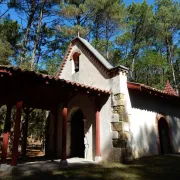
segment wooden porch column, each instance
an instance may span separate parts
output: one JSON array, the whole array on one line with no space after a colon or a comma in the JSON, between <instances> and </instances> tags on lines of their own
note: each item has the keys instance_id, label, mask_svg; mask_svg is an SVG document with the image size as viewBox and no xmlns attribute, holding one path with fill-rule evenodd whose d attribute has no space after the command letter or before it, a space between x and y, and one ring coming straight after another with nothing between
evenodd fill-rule
<instances>
[{"instance_id":1,"label":"wooden porch column","mask_svg":"<svg viewBox=\"0 0 180 180\"><path fill-rule=\"evenodd\" d=\"M100 144L100 101L99 97L97 97L95 103L96 101L96 115L95 113L96 119L96 150L95 161L97 162L101 161L101 157Z\"/></svg>"},{"instance_id":2,"label":"wooden porch column","mask_svg":"<svg viewBox=\"0 0 180 180\"><path fill-rule=\"evenodd\" d=\"M62 161L66 161L66 157L67 159L66 154L66 147L67 133L67 107L63 107L62 114L63 119L63 123L61 124L63 124L62 131Z\"/></svg>"},{"instance_id":3,"label":"wooden porch column","mask_svg":"<svg viewBox=\"0 0 180 180\"><path fill-rule=\"evenodd\" d=\"M54 150L53 158L56 158L57 156L57 140L58 126L58 114L57 107L53 110L54 120L54 143L53 152Z\"/></svg>"},{"instance_id":4,"label":"wooden porch column","mask_svg":"<svg viewBox=\"0 0 180 180\"><path fill-rule=\"evenodd\" d=\"M22 151L22 155L25 156L26 156L27 141L28 129L28 123L29 119L30 109L27 107L25 111L25 115L26 113L25 117L25 121L23 129L23 144L22 149L23 147Z\"/></svg>"},{"instance_id":5,"label":"wooden porch column","mask_svg":"<svg viewBox=\"0 0 180 180\"><path fill-rule=\"evenodd\" d=\"M96 111L96 156L101 156L100 149L100 114L99 107Z\"/></svg>"},{"instance_id":6,"label":"wooden porch column","mask_svg":"<svg viewBox=\"0 0 180 180\"><path fill-rule=\"evenodd\" d=\"M7 154L8 145L9 135L11 127L11 113L12 107L11 105L7 105L6 117L5 121L4 130L3 138L2 151L1 163L4 164L8 163L6 162Z\"/></svg>"},{"instance_id":7,"label":"wooden porch column","mask_svg":"<svg viewBox=\"0 0 180 180\"><path fill-rule=\"evenodd\" d=\"M18 151L18 146L20 134L20 125L21 119L22 107L23 103L22 101L18 101L16 107L16 116L14 130L14 135L13 144L12 155L11 166L15 166L17 165Z\"/></svg>"}]
</instances>

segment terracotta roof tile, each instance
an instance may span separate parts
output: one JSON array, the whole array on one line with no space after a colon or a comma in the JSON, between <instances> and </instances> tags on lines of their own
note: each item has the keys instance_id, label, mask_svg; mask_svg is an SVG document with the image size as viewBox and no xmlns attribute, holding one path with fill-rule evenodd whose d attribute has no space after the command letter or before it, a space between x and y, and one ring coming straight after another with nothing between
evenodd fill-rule
<instances>
[{"instance_id":1,"label":"terracotta roof tile","mask_svg":"<svg viewBox=\"0 0 180 180\"><path fill-rule=\"evenodd\" d=\"M78 83L69 81L70 80L59 79L59 77L55 76L47 75L39 73L33 72L35 71L31 71L24 69L23 69L16 67L1 65L0 66L0 72L5 72L11 75L12 75L13 72L18 72L31 75L34 75L41 78L49 80L53 80L59 82L66 82L64 83L69 84L75 87L80 87L84 89L96 91L100 93L110 94L112 92L105 90L104 90L94 87Z\"/></svg>"},{"instance_id":2,"label":"terracotta roof tile","mask_svg":"<svg viewBox=\"0 0 180 180\"><path fill-rule=\"evenodd\" d=\"M169 93L166 91L161 90L154 88L153 87L138 83L128 82L127 81L128 89L132 89L142 91L148 91L150 94L159 95L157 94L162 95L174 96L175 98L175 96L179 97L175 91L174 92L176 93ZM171 84L170 86L172 87ZM173 87L172 89L174 90Z\"/></svg>"},{"instance_id":3,"label":"terracotta roof tile","mask_svg":"<svg viewBox=\"0 0 180 180\"><path fill-rule=\"evenodd\" d=\"M167 81L166 85L163 92L171 95L178 96L177 92L174 90L169 81Z\"/></svg>"}]
</instances>

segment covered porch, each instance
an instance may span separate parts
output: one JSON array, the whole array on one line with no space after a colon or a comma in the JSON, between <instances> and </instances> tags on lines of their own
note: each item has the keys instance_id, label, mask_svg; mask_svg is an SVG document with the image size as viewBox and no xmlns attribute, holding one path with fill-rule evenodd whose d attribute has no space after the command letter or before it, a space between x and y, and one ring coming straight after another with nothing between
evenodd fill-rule
<instances>
[{"instance_id":1,"label":"covered porch","mask_svg":"<svg viewBox=\"0 0 180 180\"><path fill-rule=\"evenodd\" d=\"M25 121L23 129L24 143L23 141L22 155L26 156L27 137L28 131L28 116L30 108L34 108L41 109L53 112L55 121L54 126L53 141L56 142L57 140L57 133L56 120L59 112L62 116L61 137L62 138L61 145L61 161L66 161L67 157L67 134L68 108L68 104L71 99L79 94L82 94L95 101L95 130L96 134L95 153L96 157L101 157L100 144L100 110L103 105L106 101L110 94L110 92L89 86L68 81L60 79L55 76L50 76L36 73L32 71L23 70L18 68L11 67L5 66L0 66L0 105L6 105L7 109L4 128L3 135L2 147L1 160L1 164L7 164L7 158L8 140L11 127L10 119L12 107L16 107L16 115L14 121L13 133L13 137L12 156L10 162L11 166L16 166L18 161L19 155L18 148L20 133L21 117L23 108L26 115ZM56 153L57 149L54 144L52 155L45 152L45 156L52 158ZM46 142L46 146L50 146L47 142L50 140L47 137Z\"/></svg>"}]
</instances>

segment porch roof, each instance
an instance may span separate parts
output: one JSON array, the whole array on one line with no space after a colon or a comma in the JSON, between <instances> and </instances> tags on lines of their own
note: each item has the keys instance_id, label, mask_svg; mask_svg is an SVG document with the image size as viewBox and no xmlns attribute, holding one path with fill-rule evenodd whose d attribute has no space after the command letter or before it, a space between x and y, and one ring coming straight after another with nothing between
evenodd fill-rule
<instances>
[{"instance_id":1,"label":"porch roof","mask_svg":"<svg viewBox=\"0 0 180 180\"><path fill-rule=\"evenodd\" d=\"M146 95L157 98L157 99L162 100L162 99L167 100L173 102L177 102L179 105L180 101L180 97L172 93L172 94L165 91L154 88L150 86L148 86L144 84L129 82L127 82L127 84L129 91L137 92L136 95L142 95L140 96Z\"/></svg>"},{"instance_id":2,"label":"porch roof","mask_svg":"<svg viewBox=\"0 0 180 180\"><path fill-rule=\"evenodd\" d=\"M52 76L39 73L15 67L9 66L4 66L0 65L0 82L1 86L0 91L0 104L15 104L19 100L23 100L26 105L31 107L45 109L49 109L62 101L72 97L74 93L75 94L79 92L88 94L94 96L106 96L110 94L110 92L105 90L100 89L95 87L85 85L61 79L56 76Z\"/></svg>"}]
</instances>

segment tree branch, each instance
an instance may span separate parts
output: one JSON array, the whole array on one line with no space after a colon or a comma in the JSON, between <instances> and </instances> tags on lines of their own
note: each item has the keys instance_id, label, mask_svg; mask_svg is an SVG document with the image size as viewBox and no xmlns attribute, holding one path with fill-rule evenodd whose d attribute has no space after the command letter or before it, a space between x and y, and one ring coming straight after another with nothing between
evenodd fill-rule
<instances>
[{"instance_id":1,"label":"tree branch","mask_svg":"<svg viewBox=\"0 0 180 180\"><path fill-rule=\"evenodd\" d=\"M0 19L1 18L11 9L9 7L4 13L0 15ZM0 3L1 3L1 2L0 1Z\"/></svg>"}]
</instances>

